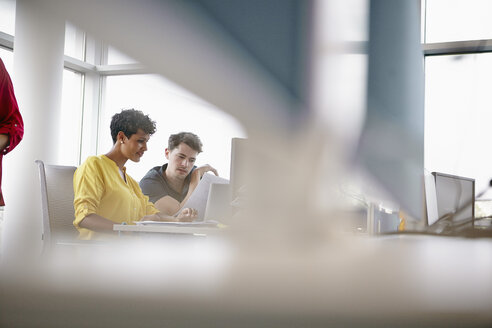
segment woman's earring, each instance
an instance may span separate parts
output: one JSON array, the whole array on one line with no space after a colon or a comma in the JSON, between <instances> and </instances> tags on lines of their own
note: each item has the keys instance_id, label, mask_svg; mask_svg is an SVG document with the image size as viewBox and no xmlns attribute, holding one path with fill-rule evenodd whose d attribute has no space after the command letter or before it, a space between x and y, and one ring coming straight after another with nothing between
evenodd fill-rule
<instances>
[{"instance_id":1,"label":"woman's earring","mask_svg":"<svg viewBox=\"0 0 492 328\"><path fill-rule=\"evenodd\" d=\"M123 144L123 141L120 141L121 144Z\"/></svg>"}]
</instances>

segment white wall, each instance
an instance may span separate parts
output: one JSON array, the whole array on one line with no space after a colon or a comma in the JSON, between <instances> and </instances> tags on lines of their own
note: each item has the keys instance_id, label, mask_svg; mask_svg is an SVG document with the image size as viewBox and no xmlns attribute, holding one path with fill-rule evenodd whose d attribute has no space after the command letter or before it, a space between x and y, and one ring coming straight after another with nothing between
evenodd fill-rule
<instances>
[{"instance_id":1,"label":"white wall","mask_svg":"<svg viewBox=\"0 0 492 328\"><path fill-rule=\"evenodd\" d=\"M60 108L63 64L64 36L65 22L49 13L39 1L17 0L16 7L16 21L14 59L15 89L17 100L24 120L25 132L23 140L5 163L4 173L5 199L5 218L2 241L5 258L22 258L39 253L41 244L41 210L39 180L34 161L40 159L48 162L55 159L57 139L63 137L58 135L58 120Z\"/></svg>"}]
</instances>

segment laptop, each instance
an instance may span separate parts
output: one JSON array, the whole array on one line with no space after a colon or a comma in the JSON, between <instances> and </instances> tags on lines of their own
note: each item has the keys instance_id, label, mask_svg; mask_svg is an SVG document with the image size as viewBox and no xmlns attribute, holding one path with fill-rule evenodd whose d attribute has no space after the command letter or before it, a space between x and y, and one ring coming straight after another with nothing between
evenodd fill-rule
<instances>
[{"instance_id":1,"label":"laptop","mask_svg":"<svg viewBox=\"0 0 492 328\"><path fill-rule=\"evenodd\" d=\"M213 185L218 184L229 184L229 180L214 175L209 173L205 173L202 177L199 183L191 195L185 203L182 208L192 208L196 209L198 213L195 222L200 222L205 220L205 214L208 201L209 203L210 190L214 189ZM210 202L214 202L213 198ZM210 197L216 197L215 195Z\"/></svg>"},{"instance_id":2,"label":"laptop","mask_svg":"<svg viewBox=\"0 0 492 328\"><path fill-rule=\"evenodd\" d=\"M204 221L217 221L223 223L227 223L232 213L231 204L231 188L230 184L226 183L210 183L210 188L207 199L204 215Z\"/></svg>"}]
</instances>

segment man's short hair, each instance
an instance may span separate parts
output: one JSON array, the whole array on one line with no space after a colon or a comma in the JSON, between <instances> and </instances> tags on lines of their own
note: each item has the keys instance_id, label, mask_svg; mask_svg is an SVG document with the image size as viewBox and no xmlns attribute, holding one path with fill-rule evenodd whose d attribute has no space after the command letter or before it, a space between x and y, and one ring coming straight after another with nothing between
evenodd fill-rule
<instances>
[{"instance_id":1,"label":"man's short hair","mask_svg":"<svg viewBox=\"0 0 492 328\"><path fill-rule=\"evenodd\" d=\"M113 115L110 126L113 143L116 143L118 131L122 131L128 139L134 134L137 133L138 129L142 130L147 134L151 135L155 133L156 125L154 121L150 119L148 115L143 114L141 111L133 109L126 109L117 114Z\"/></svg>"},{"instance_id":2,"label":"man's short hair","mask_svg":"<svg viewBox=\"0 0 492 328\"><path fill-rule=\"evenodd\" d=\"M179 144L184 143L194 150L198 152L198 153L202 152L202 144L198 136L190 132L181 132L176 134L172 134L169 138L168 143L168 147L169 151L171 151L179 146Z\"/></svg>"}]
</instances>

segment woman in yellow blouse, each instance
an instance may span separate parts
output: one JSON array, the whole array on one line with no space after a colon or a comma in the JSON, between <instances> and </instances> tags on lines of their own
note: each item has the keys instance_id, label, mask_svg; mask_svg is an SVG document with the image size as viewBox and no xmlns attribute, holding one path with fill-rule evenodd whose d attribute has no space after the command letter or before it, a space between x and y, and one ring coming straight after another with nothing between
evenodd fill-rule
<instances>
[{"instance_id":1,"label":"woman in yellow blouse","mask_svg":"<svg viewBox=\"0 0 492 328\"><path fill-rule=\"evenodd\" d=\"M75 216L74 225L79 231L79 239L93 239L95 232L112 232L114 223L124 223L131 224L135 221L143 220L164 221L192 221L196 216L196 211L192 209L184 209L178 217L165 215L159 212L142 192L137 182L127 174L124 166L128 159L138 163L147 149L147 143L150 137L155 131L155 122L141 112L133 109L129 109L113 116L110 127L113 141L113 147L107 154L89 157L76 171L74 175L74 202Z\"/></svg>"}]
</instances>

